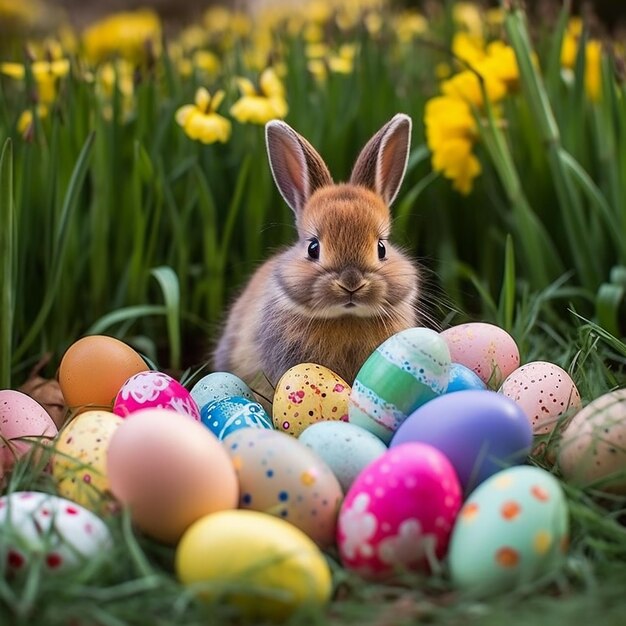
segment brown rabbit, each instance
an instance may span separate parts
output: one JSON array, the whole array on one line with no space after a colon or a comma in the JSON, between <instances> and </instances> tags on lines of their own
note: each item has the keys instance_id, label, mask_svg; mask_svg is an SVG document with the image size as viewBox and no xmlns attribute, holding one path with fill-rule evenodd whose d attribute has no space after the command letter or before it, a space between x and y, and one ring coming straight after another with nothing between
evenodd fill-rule
<instances>
[{"instance_id":1,"label":"brown rabbit","mask_svg":"<svg viewBox=\"0 0 626 626\"><path fill-rule=\"evenodd\" d=\"M298 239L293 246L273 256L259 268L233 306L214 354L214 369L234 373L250 384L262 372L273 387L287 369L299 363L310 362L326 366L351 384L361 366L376 347L393 334L417 324L416 302L420 284L418 270L410 260L388 242L390 231L389 206L397 194L405 173L410 145L411 120L407 115L397 114L372 137L359 155L348 183L334 184L327 167L315 149L286 123L274 120L266 124L266 144L274 180L284 199L295 213Z\"/></svg>"}]
</instances>

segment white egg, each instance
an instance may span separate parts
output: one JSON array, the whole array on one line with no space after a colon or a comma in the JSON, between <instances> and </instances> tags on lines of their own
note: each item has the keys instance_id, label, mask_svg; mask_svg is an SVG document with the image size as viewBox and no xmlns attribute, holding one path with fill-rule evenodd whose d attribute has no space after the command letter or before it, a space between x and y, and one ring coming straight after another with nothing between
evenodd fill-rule
<instances>
[{"instance_id":1,"label":"white egg","mask_svg":"<svg viewBox=\"0 0 626 626\"><path fill-rule=\"evenodd\" d=\"M191 395L200 408L211 402L234 396L240 396L249 400L256 401L253 393L243 380L232 374L227 372L214 372L205 376L196 383L191 390Z\"/></svg>"},{"instance_id":2,"label":"white egg","mask_svg":"<svg viewBox=\"0 0 626 626\"><path fill-rule=\"evenodd\" d=\"M76 503L47 493L24 491L9 494L0 498L0 557L6 564L9 570L15 573L26 572L33 562L40 560L45 571L52 573L66 571L79 567L89 560L111 549L113 542L108 528L104 522L94 514Z\"/></svg>"},{"instance_id":3,"label":"white egg","mask_svg":"<svg viewBox=\"0 0 626 626\"><path fill-rule=\"evenodd\" d=\"M299 440L313 450L318 456L322 458L335 474L345 493L363 469L372 462L387 451L387 446L377 437L368 431L353 424L341 421L328 421L315 423L304 430L299 436Z\"/></svg>"}]
</instances>

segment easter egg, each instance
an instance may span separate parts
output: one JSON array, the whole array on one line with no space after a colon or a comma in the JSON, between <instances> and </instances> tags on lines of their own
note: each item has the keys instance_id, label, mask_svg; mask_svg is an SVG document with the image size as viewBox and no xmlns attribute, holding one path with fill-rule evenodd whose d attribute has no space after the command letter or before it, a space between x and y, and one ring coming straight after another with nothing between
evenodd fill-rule
<instances>
[{"instance_id":1,"label":"easter egg","mask_svg":"<svg viewBox=\"0 0 626 626\"><path fill-rule=\"evenodd\" d=\"M357 374L349 400L349 421L368 430L388 443L402 422L417 408L446 391L450 365L450 355L447 345L436 332L425 328L410 328L395 334L380 345L366 361Z\"/></svg>"},{"instance_id":2,"label":"easter egg","mask_svg":"<svg viewBox=\"0 0 626 626\"><path fill-rule=\"evenodd\" d=\"M321 420L347 420L350 386L339 376L324 366L311 363L301 363L286 371L276 385L273 402L273 419L276 429L297 437L306 427Z\"/></svg>"},{"instance_id":3,"label":"easter egg","mask_svg":"<svg viewBox=\"0 0 626 626\"><path fill-rule=\"evenodd\" d=\"M15 461L28 453L33 448L47 444L57 435L57 428L53 420L41 405L29 396L16 390L0 390L0 466L6 471L13 467Z\"/></svg>"},{"instance_id":4,"label":"easter egg","mask_svg":"<svg viewBox=\"0 0 626 626\"><path fill-rule=\"evenodd\" d=\"M452 463L465 492L469 492L491 475L509 466L525 462L532 446L532 431L526 415L513 401L493 391L465 390L439 397L419 408L401 425L390 444L391 448L410 442L422 442L433 446L442 452Z\"/></svg>"},{"instance_id":5,"label":"easter egg","mask_svg":"<svg viewBox=\"0 0 626 626\"><path fill-rule=\"evenodd\" d=\"M621 494L626 494L626 389L620 389L605 394L597 398L580 411L576 413L562 434L558 458L563 476L569 482L586 487L591 487L603 491Z\"/></svg>"},{"instance_id":6,"label":"easter egg","mask_svg":"<svg viewBox=\"0 0 626 626\"><path fill-rule=\"evenodd\" d=\"M202 407L207 404L219 400L236 396L245 398L252 401L255 400L253 393L243 380L232 374L227 372L214 372L205 376L192 386L190 393L198 406Z\"/></svg>"},{"instance_id":7,"label":"easter egg","mask_svg":"<svg viewBox=\"0 0 626 626\"><path fill-rule=\"evenodd\" d=\"M124 417L138 410L150 408L168 409L175 412L189 416L196 420L200 421L200 412L198 406L188 390L172 377L164 373L156 371L149 371L137 373L124 382L116 396L113 407L113 412L117 415Z\"/></svg>"},{"instance_id":8,"label":"easter egg","mask_svg":"<svg viewBox=\"0 0 626 626\"><path fill-rule=\"evenodd\" d=\"M202 594L208 601L219 597L237 607L249 618L279 619L288 617L294 610L305 605L319 606L328 603L331 591L331 574L326 561L314 542L296 527L278 518L254 511L237 510L214 513L198 520L185 532L177 548L175 564L178 579L187 586L205 582L208 590Z\"/></svg>"},{"instance_id":9,"label":"easter egg","mask_svg":"<svg viewBox=\"0 0 626 626\"><path fill-rule=\"evenodd\" d=\"M448 384L446 391L446 393L452 393L458 391L474 389L475 390L483 390L487 388L486 384L481 379L477 374L467 367L458 363L452 363L450 368Z\"/></svg>"},{"instance_id":10,"label":"easter egg","mask_svg":"<svg viewBox=\"0 0 626 626\"><path fill-rule=\"evenodd\" d=\"M103 512L108 504L109 481L106 471L106 458L109 442L114 433L123 420L111 412L91 410L81 413L68 422L59 434L52 459L52 473L57 482L58 493L63 497L78 503L95 512Z\"/></svg>"},{"instance_id":11,"label":"easter egg","mask_svg":"<svg viewBox=\"0 0 626 626\"><path fill-rule=\"evenodd\" d=\"M524 365L513 371L505 380L500 389L500 393L516 402L528 417L535 435L549 434L553 431L560 417L566 413L578 411L581 407L581 399L576 386L568 373L556 364L540 361L535 361Z\"/></svg>"},{"instance_id":12,"label":"easter egg","mask_svg":"<svg viewBox=\"0 0 626 626\"><path fill-rule=\"evenodd\" d=\"M129 415L116 430L109 443L107 457L107 470L111 491L120 503L129 507L132 519L138 528L151 537L165 543L175 543L193 522L210 513L236 507L238 498L237 478L231 462L219 441L207 428L186 416L164 409L144 409Z\"/></svg>"},{"instance_id":13,"label":"easter egg","mask_svg":"<svg viewBox=\"0 0 626 626\"><path fill-rule=\"evenodd\" d=\"M97 335L92 335L81 338L71 345L63 355L59 368L58 379L66 404L75 411L91 408L111 410L117 393L124 382L131 376L139 372L148 370L148 367L140 355L132 348L123 342L112 337Z\"/></svg>"},{"instance_id":14,"label":"easter egg","mask_svg":"<svg viewBox=\"0 0 626 626\"><path fill-rule=\"evenodd\" d=\"M237 430L248 427L273 429L273 423L261 405L244 397L235 396L214 401L202 407L200 414L202 423L217 437L221 440Z\"/></svg>"},{"instance_id":15,"label":"easter egg","mask_svg":"<svg viewBox=\"0 0 626 626\"><path fill-rule=\"evenodd\" d=\"M298 439L323 459L333 472L345 493L363 469L387 451L387 446L377 437L364 429L352 424L343 421L335 422L331 421L313 424L304 430L300 435Z\"/></svg>"},{"instance_id":16,"label":"easter egg","mask_svg":"<svg viewBox=\"0 0 626 626\"><path fill-rule=\"evenodd\" d=\"M26 573L33 567L41 567L43 576L75 570L88 565L95 559L112 549L113 543L109 530L102 520L76 503L50 494L30 491L12 492L0 498L0 559L9 572L15 574Z\"/></svg>"},{"instance_id":17,"label":"easter egg","mask_svg":"<svg viewBox=\"0 0 626 626\"><path fill-rule=\"evenodd\" d=\"M441 336L448 345L452 361L466 366L480 377L483 382L493 389L497 389L505 378L519 366L520 360L519 350L513 338L503 329L495 325L478 322L472 322L449 328L442 332Z\"/></svg>"},{"instance_id":18,"label":"easter egg","mask_svg":"<svg viewBox=\"0 0 626 626\"><path fill-rule=\"evenodd\" d=\"M337 542L342 563L348 569L368 579L381 578L403 570L427 570L429 557L444 558L454 521L461 505L461 489L452 465L438 450L425 444L409 443L391 449L363 470L350 489L342 505L337 525Z\"/></svg>"},{"instance_id":19,"label":"easter egg","mask_svg":"<svg viewBox=\"0 0 626 626\"><path fill-rule=\"evenodd\" d=\"M322 547L330 546L334 540L337 514L343 494L336 478L325 462L297 439L276 430L244 428L230 435L224 444L237 473L240 490L239 508L255 510L277 516L295 525Z\"/></svg>"},{"instance_id":20,"label":"easter egg","mask_svg":"<svg viewBox=\"0 0 626 626\"><path fill-rule=\"evenodd\" d=\"M527 466L509 468L492 476L473 492L462 508L453 530L448 557L452 579L455 585L472 592L486 595L536 582L537 578L551 574L562 565L568 542L568 512L565 498L559 483L551 474L539 468Z\"/></svg>"}]
</instances>

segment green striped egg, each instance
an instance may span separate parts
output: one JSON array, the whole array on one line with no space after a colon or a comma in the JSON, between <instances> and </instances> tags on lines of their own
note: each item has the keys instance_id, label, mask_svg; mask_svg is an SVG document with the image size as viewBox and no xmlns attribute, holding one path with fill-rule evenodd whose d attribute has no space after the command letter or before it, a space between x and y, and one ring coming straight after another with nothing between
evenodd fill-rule
<instances>
[{"instance_id":1,"label":"green striped egg","mask_svg":"<svg viewBox=\"0 0 626 626\"><path fill-rule=\"evenodd\" d=\"M390 337L373 352L358 372L349 399L348 421L370 431L388 444L399 425L417 408L446 391L451 361L449 349L444 339L435 331L424 328L409 328Z\"/></svg>"}]
</instances>

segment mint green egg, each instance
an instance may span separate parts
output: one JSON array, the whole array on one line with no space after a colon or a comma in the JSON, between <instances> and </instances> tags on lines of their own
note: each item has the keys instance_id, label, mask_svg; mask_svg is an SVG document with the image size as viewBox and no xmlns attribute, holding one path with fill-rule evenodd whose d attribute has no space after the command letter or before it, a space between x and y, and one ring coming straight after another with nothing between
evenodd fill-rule
<instances>
[{"instance_id":1,"label":"mint green egg","mask_svg":"<svg viewBox=\"0 0 626 626\"><path fill-rule=\"evenodd\" d=\"M446 342L437 332L424 328L409 328L394 335L381 344L370 356L358 372L349 399L348 421L370 431L388 444L399 425L417 408L446 391L451 363L450 353Z\"/></svg>"}]
</instances>

